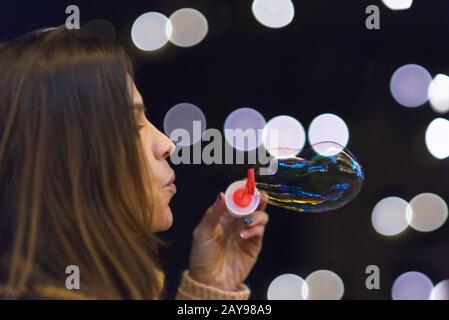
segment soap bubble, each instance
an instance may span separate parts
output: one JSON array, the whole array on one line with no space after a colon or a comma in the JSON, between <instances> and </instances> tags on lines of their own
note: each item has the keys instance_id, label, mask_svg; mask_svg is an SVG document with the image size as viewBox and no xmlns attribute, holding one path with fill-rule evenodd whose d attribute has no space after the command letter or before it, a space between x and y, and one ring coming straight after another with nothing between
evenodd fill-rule
<instances>
[{"instance_id":1,"label":"soap bubble","mask_svg":"<svg viewBox=\"0 0 449 320\"><path fill-rule=\"evenodd\" d=\"M272 174L262 174L262 165L255 169L257 190L264 192L268 202L273 205L298 212L325 212L339 209L355 198L362 188L364 181L364 173L362 167L355 158L348 150L333 142L323 142L302 150L299 155L283 159L271 158L277 165L277 171Z\"/></svg>"}]
</instances>

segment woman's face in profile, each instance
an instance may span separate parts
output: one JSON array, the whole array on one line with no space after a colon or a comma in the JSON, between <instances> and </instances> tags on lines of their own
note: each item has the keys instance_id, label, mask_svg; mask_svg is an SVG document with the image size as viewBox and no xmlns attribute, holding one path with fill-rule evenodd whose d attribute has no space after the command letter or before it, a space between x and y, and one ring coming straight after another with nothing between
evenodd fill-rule
<instances>
[{"instance_id":1,"label":"woman's face in profile","mask_svg":"<svg viewBox=\"0 0 449 320\"><path fill-rule=\"evenodd\" d=\"M136 121L139 128L142 146L145 155L147 160L148 170L151 174L152 181L153 205L153 215L154 213L152 228L153 232L165 231L171 227L173 220L173 216L169 205L172 198L176 192L176 188L174 184L174 180L175 176L174 172L170 167L167 159L175 149L173 142L155 127L145 116L145 110L142 97L133 81L132 83L132 94L133 102L136 108Z\"/></svg>"}]
</instances>

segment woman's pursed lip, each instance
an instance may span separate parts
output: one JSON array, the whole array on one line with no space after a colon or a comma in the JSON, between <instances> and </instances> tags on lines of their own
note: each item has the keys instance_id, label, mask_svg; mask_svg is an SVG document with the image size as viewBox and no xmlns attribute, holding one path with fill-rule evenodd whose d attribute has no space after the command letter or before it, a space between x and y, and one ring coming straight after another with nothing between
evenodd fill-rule
<instances>
[{"instance_id":1,"label":"woman's pursed lip","mask_svg":"<svg viewBox=\"0 0 449 320\"><path fill-rule=\"evenodd\" d=\"M172 179L168 182L166 186L170 186L173 185L176 179L176 177L177 176L173 175Z\"/></svg>"},{"instance_id":2,"label":"woman's pursed lip","mask_svg":"<svg viewBox=\"0 0 449 320\"><path fill-rule=\"evenodd\" d=\"M169 189L175 193L177 192L177 189L175 183L174 183L176 179L176 177L174 174L172 178L166 186Z\"/></svg>"},{"instance_id":3,"label":"woman's pursed lip","mask_svg":"<svg viewBox=\"0 0 449 320\"><path fill-rule=\"evenodd\" d=\"M173 183L172 183L166 187L168 188L168 189L175 193L177 192L177 189L175 184Z\"/></svg>"}]
</instances>

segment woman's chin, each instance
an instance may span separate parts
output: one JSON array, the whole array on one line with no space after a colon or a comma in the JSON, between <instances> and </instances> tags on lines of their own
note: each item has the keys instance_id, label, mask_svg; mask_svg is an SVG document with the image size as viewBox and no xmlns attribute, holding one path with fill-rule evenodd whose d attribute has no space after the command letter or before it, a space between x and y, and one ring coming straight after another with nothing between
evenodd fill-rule
<instances>
[{"instance_id":1,"label":"woman's chin","mask_svg":"<svg viewBox=\"0 0 449 320\"><path fill-rule=\"evenodd\" d=\"M161 216L156 215L156 216L153 223L154 224L153 231L154 232L161 232L169 230L172 226L173 222L173 215L171 210L168 206L167 209L161 211Z\"/></svg>"}]
</instances>

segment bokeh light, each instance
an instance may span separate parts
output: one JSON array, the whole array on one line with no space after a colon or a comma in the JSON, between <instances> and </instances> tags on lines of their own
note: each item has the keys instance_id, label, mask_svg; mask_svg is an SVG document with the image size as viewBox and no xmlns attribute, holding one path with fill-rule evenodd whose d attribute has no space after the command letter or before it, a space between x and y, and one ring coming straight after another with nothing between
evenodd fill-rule
<instances>
[{"instance_id":1,"label":"bokeh light","mask_svg":"<svg viewBox=\"0 0 449 320\"><path fill-rule=\"evenodd\" d=\"M392 288L392 300L428 300L430 296L433 286L432 281L425 275L419 272L411 271L412 272L407 272L399 276L395 281Z\"/></svg>"},{"instance_id":2,"label":"bokeh light","mask_svg":"<svg viewBox=\"0 0 449 320\"><path fill-rule=\"evenodd\" d=\"M335 273L331 271L327 270L318 270L309 275L306 279L307 295L304 291L302 295L308 299L306 300L339 300L343 297L344 293L344 286L343 282L339 276Z\"/></svg>"},{"instance_id":3,"label":"bokeh light","mask_svg":"<svg viewBox=\"0 0 449 320\"><path fill-rule=\"evenodd\" d=\"M407 214L408 202L398 197L389 197L379 201L373 209L371 218L374 229L380 234L386 236L392 236L397 235L402 232L408 227Z\"/></svg>"},{"instance_id":4,"label":"bokeh light","mask_svg":"<svg viewBox=\"0 0 449 320\"><path fill-rule=\"evenodd\" d=\"M428 91L432 78L429 72L421 66L414 64L409 64L403 66L396 70L391 79L390 86L391 93L396 101L403 106L412 108L414 107L418 107L426 103L428 99Z\"/></svg>"},{"instance_id":5,"label":"bokeh light","mask_svg":"<svg viewBox=\"0 0 449 320\"><path fill-rule=\"evenodd\" d=\"M413 0L382 0L382 1L389 9L394 10L404 10L408 9L412 6L413 2Z\"/></svg>"},{"instance_id":6,"label":"bokeh light","mask_svg":"<svg viewBox=\"0 0 449 320\"><path fill-rule=\"evenodd\" d=\"M432 81L429 87L429 101L433 110L438 113L445 113L449 112L449 76L442 74L438 74Z\"/></svg>"},{"instance_id":7,"label":"bokeh light","mask_svg":"<svg viewBox=\"0 0 449 320\"><path fill-rule=\"evenodd\" d=\"M347 146L349 139L349 130L344 120L338 116L333 114L322 114L314 119L311 124L308 131L309 142L315 150L317 152L321 154L323 150L316 150L313 145L322 142L335 142L342 147L332 151L336 154L340 152ZM330 156L335 154L326 154Z\"/></svg>"},{"instance_id":8,"label":"bokeh light","mask_svg":"<svg viewBox=\"0 0 449 320\"><path fill-rule=\"evenodd\" d=\"M284 116L279 116L272 119L267 123L263 131L262 141L265 148L272 156L281 159L292 157L299 153L305 145L306 139L306 134L303 126L299 121L292 117L283 115Z\"/></svg>"},{"instance_id":9,"label":"bokeh light","mask_svg":"<svg viewBox=\"0 0 449 320\"><path fill-rule=\"evenodd\" d=\"M449 280L444 280L435 285L431 292L430 296L430 300L449 300Z\"/></svg>"},{"instance_id":10,"label":"bokeh light","mask_svg":"<svg viewBox=\"0 0 449 320\"><path fill-rule=\"evenodd\" d=\"M116 30L114 26L110 21L102 19L95 19L90 21L83 25L81 29L81 33L85 36L90 37L102 39L107 41L114 42L116 37Z\"/></svg>"},{"instance_id":11,"label":"bokeh light","mask_svg":"<svg viewBox=\"0 0 449 320\"><path fill-rule=\"evenodd\" d=\"M270 28L281 28L286 26L290 24L294 18L295 12L294 3L290 0L254 0L252 6L252 11L256 19L263 25Z\"/></svg>"},{"instance_id":12,"label":"bokeh light","mask_svg":"<svg viewBox=\"0 0 449 320\"><path fill-rule=\"evenodd\" d=\"M438 195L431 193L425 193L418 195L411 200L407 209L407 219L411 227L418 231L425 232L433 231L441 227L447 219L448 215L448 207L445 201Z\"/></svg>"},{"instance_id":13,"label":"bokeh light","mask_svg":"<svg viewBox=\"0 0 449 320\"><path fill-rule=\"evenodd\" d=\"M168 42L172 32L172 27L168 18L162 14L157 12L148 12L138 17L134 23L131 30L132 39L136 47L144 51L153 51L161 48Z\"/></svg>"},{"instance_id":14,"label":"bokeh light","mask_svg":"<svg viewBox=\"0 0 449 320\"><path fill-rule=\"evenodd\" d=\"M324 157L330 157L337 156L346 149L342 146L335 142L327 141L326 142L322 142L315 144L311 146L313 151L319 155L320 155ZM360 166L356 166L352 169L360 169L361 167Z\"/></svg>"},{"instance_id":15,"label":"bokeh light","mask_svg":"<svg viewBox=\"0 0 449 320\"><path fill-rule=\"evenodd\" d=\"M200 141L207 127L206 118L200 108L190 103L180 103L169 110L166 115L164 121L164 130L167 136L171 138L176 144L182 147L186 147L195 144ZM189 139L181 139L177 141L172 135L176 129L185 129L189 136Z\"/></svg>"},{"instance_id":16,"label":"bokeh light","mask_svg":"<svg viewBox=\"0 0 449 320\"><path fill-rule=\"evenodd\" d=\"M197 10L190 8L185 8L178 10L171 15L169 19L171 23L173 29L170 38L169 38L172 43L180 47L191 47L196 45L200 43L206 36L208 32L208 24L207 20L203 14Z\"/></svg>"},{"instance_id":17,"label":"bokeh light","mask_svg":"<svg viewBox=\"0 0 449 320\"><path fill-rule=\"evenodd\" d=\"M225 137L228 143L236 149L240 151L251 151L258 148L262 142L262 133L266 123L265 118L257 111L251 108L240 108L231 113L227 118L224 125L225 133ZM236 138L236 131L232 132L228 130L241 130L243 133L248 130L252 130L248 134L248 139L243 140Z\"/></svg>"},{"instance_id":18,"label":"bokeh light","mask_svg":"<svg viewBox=\"0 0 449 320\"><path fill-rule=\"evenodd\" d=\"M449 120L441 118L437 118L431 122L427 128L425 135L425 141L427 148L432 155L433 156L438 159L444 159L449 157Z\"/></svg>"},{"instance_id":19,"label":"bokeh light","mask_svg":"<svg viewBox=\"0 0 449 320\"><path fill-rule=\"evenodd\" d=\"M267 300L304 300L303 292L307 294L307 290L305 281L300 277L296 275L292 274L284 274L277 277L273 280L269 286L267 296Z\"/></svg>"}]
</instances>

